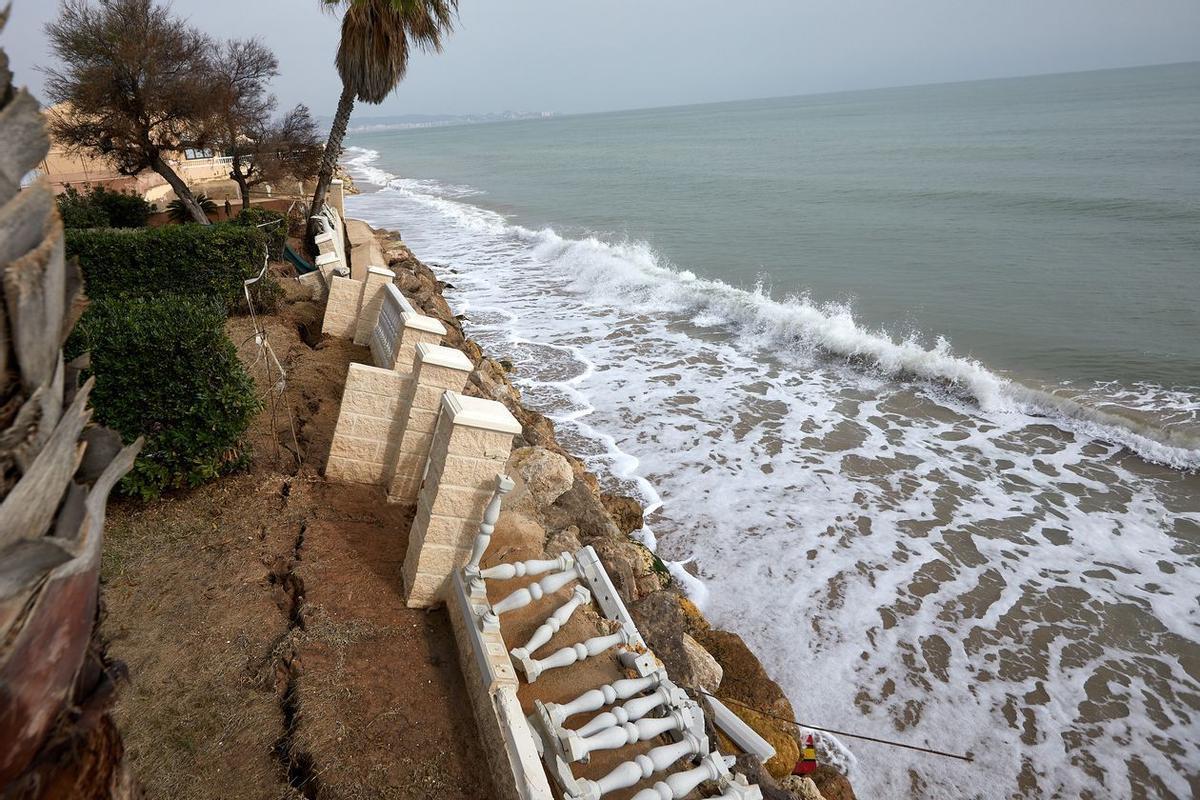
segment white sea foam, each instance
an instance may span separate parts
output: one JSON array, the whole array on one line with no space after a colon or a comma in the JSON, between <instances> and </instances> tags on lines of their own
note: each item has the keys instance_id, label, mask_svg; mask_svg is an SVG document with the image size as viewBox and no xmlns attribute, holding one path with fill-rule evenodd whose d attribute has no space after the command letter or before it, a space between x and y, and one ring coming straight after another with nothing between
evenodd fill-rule
<instances>
[{"instance_id":1,"label":"white sea foam","mask_svg":"<svg viewBox=\"0 0 1200 800\"><path fill-rule=\"evenodd\" d=\"M501 215L451 197L452 192L382 176L386 191L350 199L356 215L401 231L417 252L454 270L450 302L469 316L471 336L514 361L519 385L557 421L565 445L584 455L590 467L647 503L649 527L643 533L718 624L742 634L785 688L802 722L976 755L973 766L856 743L843 762L862 797L965 797L1126 796L1133 781L1167 797L1187 797L1200 775L1200 682L1190 661L1200 638L1197 480L1123 455L1126 446L1162 463L1194 468L1195 448L1186 441L1136 431L1144 415L1165 408L1186 427L1195 397L1150 387L1086 387L1044 396L954 354L944 342L932 349L860 329L847 308L741 291L676 270L639 243L571 239L509 225Z\"/></svg>"},{"instance_id":2,"label":"white sea foam","mask_svg":"<svg viewBox=\"0 0 1200 800\"><path fill-rule=\"evenodd\" d=\"M930 381L973 399L985 413L1036 415L1072 431L1126 447L1147 460L1184 470L1200 470L1200 436L1189 431L1168 430L1020 384L995 373L977 361L956 355L944 337L928 349L915 336L902 340L862 327L845 304L815 302L803 294L775 300L760 285L750 292L670 266L646 244L638 242L606 243L594 237L566 240L550 228L536 231L508 224L501 215L457 200L478 194L467 187L448 187L437 182L399 179L371 165L379 157L375 151L358 151L350 163L374 183L424 202L466 229L491 233L509 233L527 240L537 258L574 276L575 286L598 302L623 303L645 313L671 312L689 315L698 326L728 325L740 338L787 353L810 351L847 360L886 376Z\"/></svg>"}]
</instances>

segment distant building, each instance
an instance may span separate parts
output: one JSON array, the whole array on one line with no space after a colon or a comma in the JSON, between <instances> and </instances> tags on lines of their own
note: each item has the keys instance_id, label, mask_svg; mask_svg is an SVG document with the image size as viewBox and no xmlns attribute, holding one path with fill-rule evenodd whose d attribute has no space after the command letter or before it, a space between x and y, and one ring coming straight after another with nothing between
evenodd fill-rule
<instances>
[{"instance_id":1,"label":"distant building","mask_svg":"<svg viewBox=\"0 0 1200 800\"><path fill-rule=\"evenodd\" d=\"M72 153L52 139L50 151L34 172L27 176L23 183L28 183L44 174L56 195L62 193L67 187L102 186L109 189L137 193L150 202L164 203L175 196L163 177L149 170L134 176L122 176L106 159L79 153ZM218 155L209 150L189 150L168 155L167 161L189 185L229 177L232 159Z\"/></svg>"}]
</instances>

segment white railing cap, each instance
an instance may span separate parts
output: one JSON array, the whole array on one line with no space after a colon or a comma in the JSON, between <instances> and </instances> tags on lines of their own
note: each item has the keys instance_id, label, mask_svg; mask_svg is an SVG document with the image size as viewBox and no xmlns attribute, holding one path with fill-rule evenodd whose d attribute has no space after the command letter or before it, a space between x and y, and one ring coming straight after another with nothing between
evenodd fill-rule
<instances>
[{"instance_id":1,"label":"white railing cap","mask_svg":"<svg viewBox=\"0 0 1200 800\"><path fill-rule=\"evenodd\" d=\"M370 266L367 270L369 274L373 274L378 276L382 276L394 279L396 274L391 270L383 267L375 266Z\"/></svg>"},{"instance_id":2,"label":"white railing cap","mask_svg":"<svg viewBox=\"0 0 1200 800\"><path fill-rule=\"evenodd\" d=\"M393 302L401 309L401 313L418 313L409 300L400 291L393 283L388 283L385 290L389 298Z\"/></svg>"},{"instance_id":3,"label":"white railing cap","mask_svg":"<svg viewBox=\"0 0 1200 800\"><path fill-rule=\"evenodd\" d=\"M315 263L318 266L324 266L331 263L340 262L341 260L337 253L327 253L316 256Z\"/></svg>"},{"instance_id":4,"label":"white railing cap","mask_svg":"<svg viewBox=\"0 0 1200 800\"><path fill-rule=\"evenodd\" d=\"M473 371L474 367L471 361L460 351L453 348L421 342L417 346L417 362L468 372Z\"/></svg>"},{"instance_id":5,"label":"white railing cap","mask_svg":"<svg viewBox=\"0 0 1200 800\"><path fill-rule=\"evenodd\" d=\"M521 425L503 404L496 401L470 397L447 390L442 396L442 406L453 424L518 435L522 430Z\"/></svg>"},{"instance_id":6,"label":"white railing cap","mask_svg":"<svg viewBox=\"0 0 1200 800\"><path fill-rule=\"evenodd\" d=\"M405 327L410 327L427 332L436 334L443 337L447 331L446 327L438 320L428 316L413 311L402 313L401 317Z\"/></svg>"}]
</instances>

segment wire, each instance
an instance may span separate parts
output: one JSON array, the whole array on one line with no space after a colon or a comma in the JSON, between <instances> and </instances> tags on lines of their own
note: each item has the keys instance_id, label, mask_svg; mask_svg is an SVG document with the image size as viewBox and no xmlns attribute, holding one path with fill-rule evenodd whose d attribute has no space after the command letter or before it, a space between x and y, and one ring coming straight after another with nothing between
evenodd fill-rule
<instances>
[{"instance_id":1,"label":"wire","mask_svg":"<svg viewBox=\"0 0 1200 800\"><path fill-rule=\"evenodd\" d=\"M964 755L952 753L865 735L836 730L808 724L770 713L741 702L727 698L723 699L695 687L691 687L696 693L712 698L721 702L740 706L763 716L793 725L805 729L811 730L868 741L894 747L901 748L960 760L970 763L974 763L974 756L969 752Z\"/></svg>"}]
</instances>

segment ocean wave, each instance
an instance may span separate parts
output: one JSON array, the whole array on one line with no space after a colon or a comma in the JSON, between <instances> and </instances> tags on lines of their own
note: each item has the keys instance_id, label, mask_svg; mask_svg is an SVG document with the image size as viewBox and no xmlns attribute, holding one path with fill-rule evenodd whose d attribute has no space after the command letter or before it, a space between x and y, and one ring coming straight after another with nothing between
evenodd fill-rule
<instances>
[{"instance_id":1,"label":"ocean wave","mask_svg":"<svg viewBox=\"0 0 1200 800\"><path fill-rule=\"evenodd\" d=\"M860 324L846 303L818 303L803 294L776 299L760 284L749 291L673 266L645 243L634 241L609 242L594 236L577 239L565 238L551 228L536 230L510 224L502 215L463 201L465 187L401 178L373 167L380 155L375 151L352 147L351 166L386 191L399 192L434 209L468 230L521 237L541 260L572 276L576 288L599 302L615 303L643 313L675 313L687 316L703 327L723 324L748 345L771 348L783 357L789 354L838 359L889 378L924 382L972 402L985 414L1024 415L1042 419L1072 433L1125 447L1148 461L1186 471L1200 470L1200 436L1180 428L1163 428L1142 412L1117 413L1099 408L1083 393L1076 398L1025 385L991 370L978 361L955 354L950 343L941 337L929 348L915 335L900 339Z\"/></svg>"}]
</instances>

